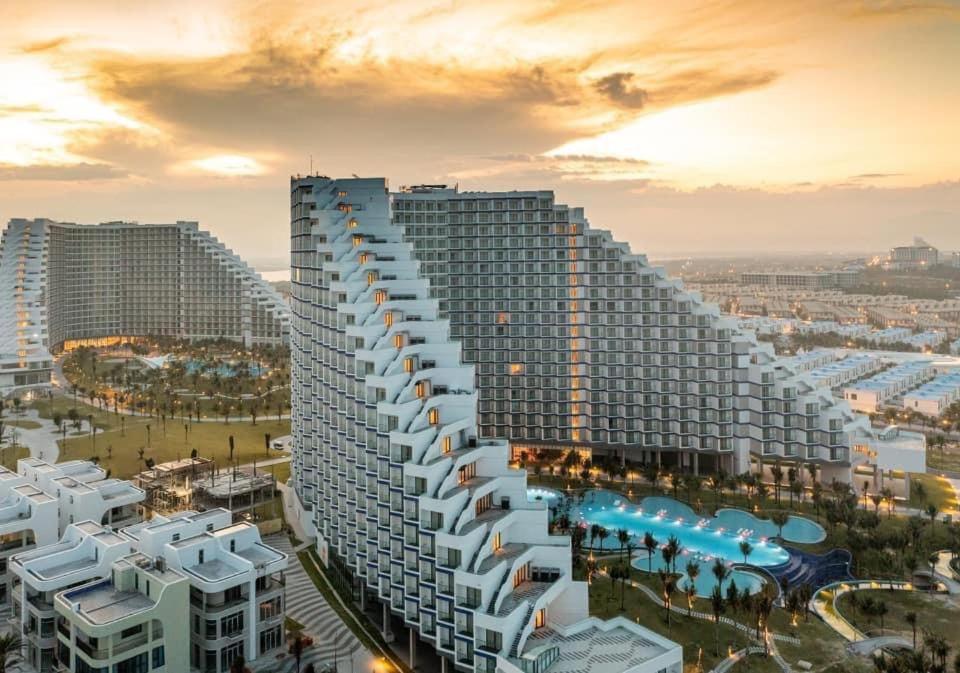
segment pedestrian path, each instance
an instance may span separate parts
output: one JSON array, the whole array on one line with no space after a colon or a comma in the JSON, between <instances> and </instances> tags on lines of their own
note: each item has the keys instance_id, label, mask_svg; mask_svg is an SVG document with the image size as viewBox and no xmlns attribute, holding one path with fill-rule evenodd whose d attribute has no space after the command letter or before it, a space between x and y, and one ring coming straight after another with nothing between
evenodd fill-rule
<instances>
[{"instance_id":1,"label":"pedestrian path","mask_svg":"<svg viewBox=\"0 0 960 673\"><path fill-rule=\"evenodd\" d=\"M311 662L319 670L323 664L332 664L336 662L338 671L351 671L354 656L372 660L371 654L344 623L317 588L302 566L287 536L279 534L265 537L265 543L289 555L289 565L285 574L286 582L286 615L304 625L304 634L313 638L314 644L304 651L301 661L301 671ZM296 670L296 663L292 657L287 657L279 664L271 661L267 670L285 673Z\"/></svg>"}]
</instances>

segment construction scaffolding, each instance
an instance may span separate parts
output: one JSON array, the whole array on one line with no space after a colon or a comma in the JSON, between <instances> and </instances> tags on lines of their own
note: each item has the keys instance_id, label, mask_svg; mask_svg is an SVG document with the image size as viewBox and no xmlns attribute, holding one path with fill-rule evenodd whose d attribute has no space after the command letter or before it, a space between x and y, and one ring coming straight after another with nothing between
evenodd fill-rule
<instances>
[{"instance_id":1,"label":"construction scaffolding","mask_svg":"<svg viewBox=\"0 0 960 673\"><path fill-rule=\"evenodd\" d=\"M253 468L235 468L222 471L216 469L204 478L193 482L194 507L199 510L221 507L231 510L236 518L250 518L241 516L263 505L273 502L276 497L276 480L270 472Z\"/></svg>"},{"instance_id":2,"label":"construction scaffolding","mask_svg":"<svg viewBox=\"0 0 960 673\"><path fill-rule=\"evenodd\" d=\"M160 514L191 509L193 501L194 484L197 480L207 477L215 471L215 464L213 459L198 457L161 463L141 472L133 477L134 484L146 492L146 496L142 505L148 511Z\"/></svg>"}]
</instances>

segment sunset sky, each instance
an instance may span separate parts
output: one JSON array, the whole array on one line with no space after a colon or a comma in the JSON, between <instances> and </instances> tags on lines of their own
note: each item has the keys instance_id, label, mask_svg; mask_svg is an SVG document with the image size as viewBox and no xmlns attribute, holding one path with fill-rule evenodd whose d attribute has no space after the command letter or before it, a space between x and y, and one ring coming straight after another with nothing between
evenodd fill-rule
<instances>
[{"instance_id":1,"label":"sunset sky","mask_svg":"<svg viewBox=\"0 0 960 673\"><path fill-rule=\"evenodd\" d=\"M960 248L960 1L731 0L711 2L616 0L437 2L404 0L322 2L6 0L0 11L0 218L44 216L73 221L196 219L254 262L283 260L288 246L288 175L314 169L329 175L385 175L398 185L457 181L462 189L553 188L563 202L584 206L591 221L652 256L790 250L879 250L921 235L944 248Z\"/></svg>"}]
</instances>

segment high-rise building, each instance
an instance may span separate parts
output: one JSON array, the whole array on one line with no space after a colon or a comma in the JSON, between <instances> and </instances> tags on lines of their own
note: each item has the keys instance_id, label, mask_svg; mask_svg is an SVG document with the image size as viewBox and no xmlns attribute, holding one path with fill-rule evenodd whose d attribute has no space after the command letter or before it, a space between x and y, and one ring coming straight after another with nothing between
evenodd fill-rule
<instances>
[{"instance_id":1,"label":"high-rise building","mask_svg":"<svg viewBox=\"0 0 960 673\"><path fill-rule=\"evenodd\" d=\"M281 296L239 257L194 222L143 225L115 221L98 225L80 225L41 220L13 219L4 231L0 253L0 311L0 393L16 388L49 384L51 353L83 343L108 343L121 338L157 336L184 339L227 338L247 345L284 343L289 329L289 311Z\"/></svg>"},{"instance_id":2,"label":"high-rise building","mask_svg":"<svg viewBox=\"0 0 960 673\"><path fill-rule=\"evenodd\" d=\"M826 479L850 480L852 465L881 450L884 443L867 421L774 355L772 346L739 329L736 321L673 278L603 230L592 228L581 209L558 204L551 191L465 192L441 186L409 187L393 194L393 221L410 243L451 330L451 337L462 343L465 362L476 364L481 436L510 438L515 450L573 448L698 471L721 468L732 474L750 470L751 461L818 462ZM851 452L851 447L870 445L870 450Z\"/></svg>"},{"instance_id":3,"label":"high-rise building","mask_svg":"<svg viewBox=\"0 0 960 673\"><path fill-rule=\"evenodd\" d=\"M887 264L890 268L905 269L936 265L940 262L938 249L929 244L920 237L915 237L912 245L893 247L888 257Z\"/></svg>"},{"instance_id":4,"label":"high-rise building","mask_svg":"<svg viewBox=\"0 0 960 673\"><path fill-rule=\"evenodd\" d=\"M372 599L381 602L385 632L402 622L412 654L422 639L441 655L443 670L492 671L584 670L679 673L682 666L681 646L622 618L604 622L588 616L586 583L573 581L569 537L549 535L546 504L527 500L525 471L508 466L509 443L494 436L497 424L483 436L478 432L475 366L461 362L461 351L477 353L480 345L452 340L451 323L441 317L440 301L451 315L455 310L448 298L430 298L430 287L392 218L386 180L307 177L291 182L293 479L298 496L316 528L320 558L351 578L363 604ZM503 275L499 284L511 286L510 277Z\"/></svg>"}]
</instances>

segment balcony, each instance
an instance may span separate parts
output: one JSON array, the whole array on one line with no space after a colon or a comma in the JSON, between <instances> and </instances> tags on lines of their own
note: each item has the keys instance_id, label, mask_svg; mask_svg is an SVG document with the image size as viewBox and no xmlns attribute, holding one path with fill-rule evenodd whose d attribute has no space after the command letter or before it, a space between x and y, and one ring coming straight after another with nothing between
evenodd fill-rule
<instances>
[{"instance_id":1,"label":"balcony","mask_svg":"<svg viewBox=\"0 0 960 673\"><path fill-rule=\"evenodd\" d=\"M135 636L125 639L118 644L114 645L113 654L116 655L141 647L149 642L149 637L147 633L142 633Z\"/></svg>"}]
</instances>

